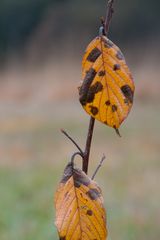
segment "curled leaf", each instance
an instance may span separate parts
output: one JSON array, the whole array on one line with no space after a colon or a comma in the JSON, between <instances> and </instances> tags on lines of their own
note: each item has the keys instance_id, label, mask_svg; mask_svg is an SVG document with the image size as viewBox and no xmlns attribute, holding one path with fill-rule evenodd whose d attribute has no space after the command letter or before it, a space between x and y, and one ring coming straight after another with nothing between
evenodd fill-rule
<instances>
[{"instance_id":1,"label":"curled leaf","mask_svg":"<svg viewBox=\"0 0 160 240\"><path fill-rule=\"evenodd\" d=\"M72 163L69 163L65 169L64 174L57 191L55 196L56 216L56 221L55 223L59 234L59 238L65 240L89 240L91 239L96 240L105 240L107 236L106 221L106 217L101 191L97 184L92 180L82 171L78 169L73 168Z\"/></svg>"},{"instance_id":2,"label":"curled leaf","mask_svg":"<svg viewBox=\"0 0 160 240\"><path fill-rule=\"evenodd\" d=\"M82 77L83 79L82 84L79 89L80 102L85 110L89 114L96 119L107 125L112 127L118 129L120 125L127 116L131 108L133 103L134 89L134 85L132 77L129 69L126 64L125 59L122 53L118 47L106 37L103 35L95 38L88 46L84 55L82 63Z\"/></svg>"}]
</instances>

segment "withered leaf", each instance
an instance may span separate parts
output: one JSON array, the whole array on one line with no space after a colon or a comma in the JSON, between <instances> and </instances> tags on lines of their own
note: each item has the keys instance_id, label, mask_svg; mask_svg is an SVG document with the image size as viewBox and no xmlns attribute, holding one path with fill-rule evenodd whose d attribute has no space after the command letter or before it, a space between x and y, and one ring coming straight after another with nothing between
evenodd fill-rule
<instances>
[{"instance_id":1,"label":"withered leaf","mask_svg":"<svg viewBox=\"0 0 160 240\"><path fill-rule=\"evenodd\" d=\"M70 162L65 169L64 174L57 191L55 197L56 217L56 221L55 223L58 230L59 235L59 239L72 240L105 240L107 236L106 217L101 190L96 183L92 180L82 171L74 168Z\"/></svg>"},{"instance_id":2,"label":"withered leaf","mask_svg":"<svg viewBox=\"0 0 160 240\"><path fill-rule=\"evenodd\" d=\"M106 37L102 35L95 38L88 46L84 55L82 63L82 77L83 81L79 89L80 102L87 113L96 119L107 125L112 127L118 129L120 125L123 121L128 115L132 106L133 102L134 90L134 85L132 77L129 69L125 61L125 59L120 49L112 42Z\"/></svg>"}]
</instances>

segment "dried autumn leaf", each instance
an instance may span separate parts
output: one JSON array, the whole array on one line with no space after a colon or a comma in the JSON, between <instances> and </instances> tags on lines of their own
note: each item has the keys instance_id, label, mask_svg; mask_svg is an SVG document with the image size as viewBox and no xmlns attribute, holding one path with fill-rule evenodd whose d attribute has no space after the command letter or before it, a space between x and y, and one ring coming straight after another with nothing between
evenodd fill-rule
<instances>
[{"instance_id":1,"label":"dried autumn leaf","mask_svg":"<svg viewBox=\"0 0 160 240\"><path fill-rule=\"evenodd\" d=\"M82 171L78 169L73 168L72 163L69 163L65 169L63 177L61 181L58 189L55 196L56 217L56 221L55 223L58 230L60 240L91 240L89 239L98 240L105 240L107 236L106 222L106 218L101 191L97 184L92 180Z\"/></svg>"},{"instance_id":2,"label":"dried autumn leaf","mask_svg":"<svg viewBox=\"0 0 160 240\"><path fill-rule=\"evenodd\" d=\"M82 75L83 81L81 87L79 88L80 102L85 110L89 114L96 119L113 128L118 129L120 125L127 116L132 106L133 102L134 89L134 85L131 74L128 67L126 63L123 55L119 48L106 37L103 35L95 38L88 46L85 53L82 63Z\"/></svg>"}]
</instances>

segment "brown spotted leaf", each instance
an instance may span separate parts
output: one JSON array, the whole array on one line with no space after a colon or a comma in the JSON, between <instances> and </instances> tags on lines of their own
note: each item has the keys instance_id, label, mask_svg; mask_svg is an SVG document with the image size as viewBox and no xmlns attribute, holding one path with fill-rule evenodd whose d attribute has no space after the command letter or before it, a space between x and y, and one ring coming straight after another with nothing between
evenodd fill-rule
<instances>
[{"instance_id":1,"label":"brown spotted leaf","mask_svg":"<svg viewBox=\"0 0 160 240\"><path fill-rule=\"evenodd\" d=\"M65 169L64 174L57 191L55 197L56 217L56 221L55 223L58 230L60 240L105 240L107 236L106 221L106 217L101 191L97 184L92 180L82 171L78 169L74 169L70 162Z\"/></svg>"},{"instance_id":2,"label":"brown spotted leaf","mask_svg":"<svg viewBox=\"0 0 160 240\"><path fill-rule=\"evenodd\" d=\"M82 64L82 77L83 79L82 84L79 89L80 102L85 110L89 114L96 119L116 129L118 129L120 125L127 116L132 106L133 102L134 89L134 85L131 74L120 49L105 36L97 37L90 43L85 52Z\"/></svg>"}]
</instances>

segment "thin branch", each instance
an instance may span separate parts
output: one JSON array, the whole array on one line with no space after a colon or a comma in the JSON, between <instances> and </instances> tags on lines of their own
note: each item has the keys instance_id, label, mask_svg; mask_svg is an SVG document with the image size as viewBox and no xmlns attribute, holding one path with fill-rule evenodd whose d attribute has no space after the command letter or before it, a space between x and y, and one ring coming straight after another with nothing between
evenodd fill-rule
<instances>
[{"instance_id":1,"label":"thin branch","mask_svg":"<svg viewBox=\"0 0 160 240\"><path fill-rule=\"evenodd\" d=\"M85 151L83 157L83 166L82 168L83 170L87 175L88 171L89 159L91 144L93 133L95 120L92 116L90 119L89 129L88 130L88 135L87 137ZM106 36L107 35L109 30L109 27L111 20L113 12L113 4L114 0L108 0L107 8L107 12L105 22L104 21L102 18L102 24L104 28L104 32Z\"/></svg>"},{"instance_id":2,"label":"thin branch","mask_svg":"<svg viewBox=\"0 0 160 240\"><path fill-rule=\"evenodd\" d=\"M106 158L106 157L107 156L103 155L101 160L94 173L91 179L93 180L94 179L96 175L103 163Z\"/></svg>"},{"instance_id":3,"label":"thin branch","mask_svg":"<svg viewBox=\"0 0 160 240\"><path fill-rule=\"evenodd\" d=\"M82 158L83 158L84 154L82 150L79 146L73 139L70 135L69 137L69 135L65 130L61 129L61 132L70 140L71 140L72 143L76 146L80 153Z\"/></svg>"},{"instance_id":4,"label":"thin branch","mask_svg":"<svg viewBox=\"0 0 160 240\"><path fill-rule=\"evenodd\" d=\"M80 156L83 158L80 152L76 152L72 155L71 160L72 165L74 165L74 160L75 156L79 155Z\"/></svg>"},{"instance_id":5,"label":"thin branch","mask_svg":"<svg viewBox=\"0 0 160 240\"><path fill-rule=\"evenodd\" d=\"M108 33L110 24L114 10L113 7L114 0L108 0L107 7L106 19L105 20L104 27L105 29L104 30L106 36Z\"/></svg>"},{"instance_id":6,"label":"thin branch","mask_svg":"<svg viewBox=\"0 0 160 240\"><path fill-rule=\"evenodd\" d=\"M91 144L93 133L94 128L95 120L92 116L90 119L90 120L88 132L86 143L86 145L83 159L83 163L82 170L87 174L88 172L89 158L91 146Z\"/></svg>"}]
</instances>

